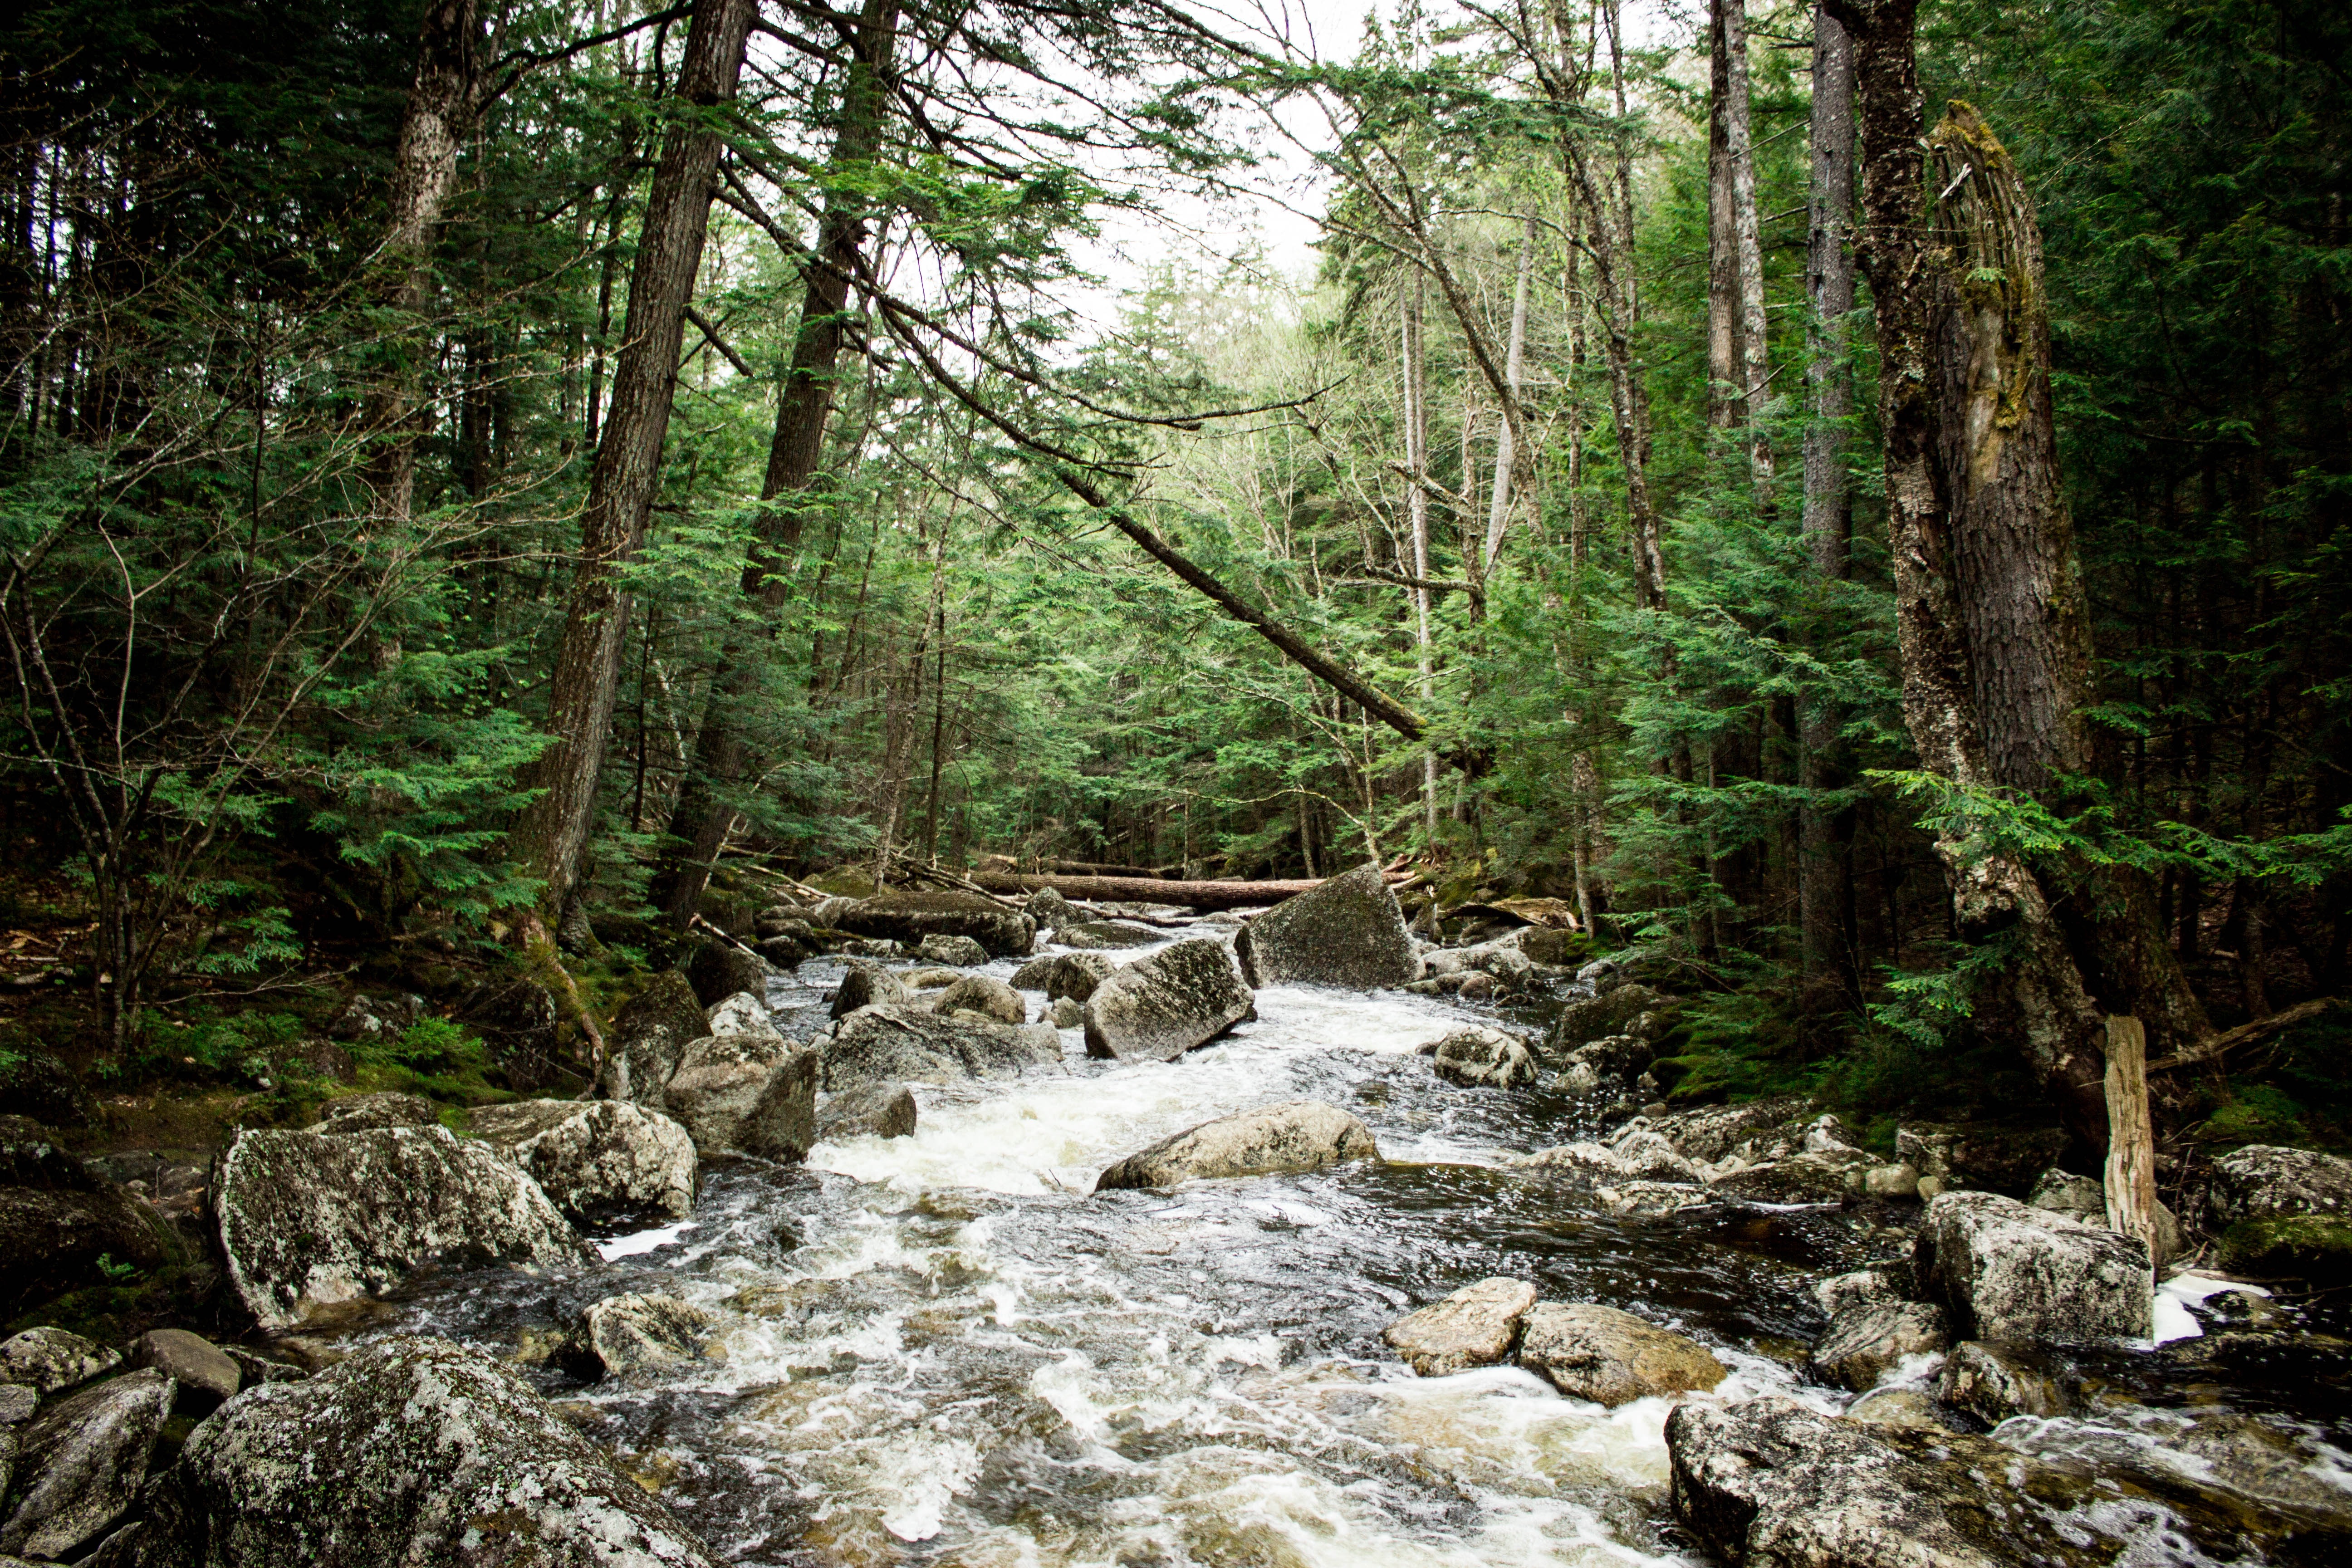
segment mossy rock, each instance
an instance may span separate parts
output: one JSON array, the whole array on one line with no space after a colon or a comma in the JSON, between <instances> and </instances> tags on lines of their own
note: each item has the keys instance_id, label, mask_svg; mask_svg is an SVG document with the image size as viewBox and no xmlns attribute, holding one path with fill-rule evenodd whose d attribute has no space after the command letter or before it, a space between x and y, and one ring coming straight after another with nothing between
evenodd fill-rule
<instances>
[{"instance_id":1,"label":"mossy rock","mask_svg":"<svg viewBox=\"0 0 2352 1568\"><path fill-rule=\"evenodd\" d=\"M2301 1215L2242 1220L2230 1226L2221 1237L2220 1266L2226 1270L2297 1277L2317 1280L2352 1280L2352 1219L2332 1216Z\"/></svg>"},{"instance_id":2,"label":"mossy rock","mask_svg":"<svg viewBox=\"0 0 2352 1568\"><path fill-rule=\"evenodd\" d=\"M808 879L806 885L828 895L856 899L867 899L875 896L877 889L871 875L861 869L854 868L840 868L819 874Z\"/></svg>"},{"instance_id":3,"label":"mossy rock","mask_svg":"<svg viewBox=\"0 0 2352 1568\"><path fill-rule=\"evenodd\" d=\"M99 1106L89 1091L63 1062L47 1051L0 1051L0 1114L23 1116L50 1127L75 1128L90 1126L99 1117Z\"/></svg>"}]
</instances>

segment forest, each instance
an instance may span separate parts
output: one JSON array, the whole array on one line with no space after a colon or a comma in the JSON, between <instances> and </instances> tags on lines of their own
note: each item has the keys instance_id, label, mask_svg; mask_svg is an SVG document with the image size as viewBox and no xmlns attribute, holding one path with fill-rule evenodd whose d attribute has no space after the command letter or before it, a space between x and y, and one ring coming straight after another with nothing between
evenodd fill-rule
<instances>
[{"instance_id":1,"label":"forest","mask_svg":"<svg viewBox=\"0 0 2352 1568\"><path fill-rule=\"evenodd\" d=\"M2336 0L22 0L0 13L0 1558L97 1568L1030 1564L1073 1568L2314 1566L2352 1558L2352 49Z\"/></svg>"}]
</instances>

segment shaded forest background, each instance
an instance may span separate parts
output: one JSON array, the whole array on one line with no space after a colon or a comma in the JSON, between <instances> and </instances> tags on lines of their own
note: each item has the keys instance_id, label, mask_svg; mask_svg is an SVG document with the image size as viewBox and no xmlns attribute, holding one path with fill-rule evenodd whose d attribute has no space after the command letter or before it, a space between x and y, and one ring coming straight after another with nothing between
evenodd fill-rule
<instances>
[{"instance_id":1,"label":"shaded forest background","mask_svg":"<svg viewBox=\"0 0 2352 1568\"><path fill-rule=\"evenodd\" d=\"M1824 161L1820 17L1804 5L1698 8L1415 5L1373 18L1356 59L1324 63L1213 14L1143 2L789 5L125 3L20 6L0 28L0 599L9 642L0 724L18 1029L122 1087L173 1077L253 1096L276 1069L251 1047L349 970L450 1000L506 972L517 929L542 921L593 998L624 991L708 899L756 901L773 879L1081 861L1221 878L1315 877L1371 858L1416 865L1424 916L1514 893L1562 900L1603 947L1659 945L1705 996L1674 1061L1684 1096L1811 1087L1858 1110L2001 1108L2033 1090L1971 1000L1994 951L1956 931L1933 838L1945 811L1906 733L1866 286L1822 287L1851 213L1852 135ZM2212 1024L2223 1028L2343 991L2352 953L2352 16L2317 0L1948 1L1918 16L1927 103L1973 103L2013 157L2042 223L2058 445L2095 634L2098 775L2011 828L2032 853L2133 868ZM2352 1133L2343 1030L2322 1018L2171 1084L2173 1120L2212 1138L2341 1144ZM1269 158L1319 164L1320 267L1308 278L1272 268L1242 215ZM712 199L672 316L675 358L648 373L665 187L701 148ZM1138 547L1147 535L1360 685L1321 679ZM1168 247L1100 321L1103 223ZM566 638L617 641L605 716L573 677ZM420 105L436 105L444 184L420 221ZM582 839L567 850L546 819L568 776L584 789ZM711 87L719 13L749 33L748 64ZM650 386L666 405L629 492Z\"/></svg>"}]
</instances>

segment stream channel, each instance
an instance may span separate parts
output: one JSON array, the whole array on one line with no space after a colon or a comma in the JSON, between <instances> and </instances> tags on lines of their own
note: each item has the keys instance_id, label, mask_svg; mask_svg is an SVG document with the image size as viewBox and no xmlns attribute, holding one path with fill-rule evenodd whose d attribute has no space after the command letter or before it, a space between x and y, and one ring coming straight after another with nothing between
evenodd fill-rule
<instances>
[{"instance_id":1,"label":"stream channel","mask_svg":"<svg viewBox=\"0 0 2352 1568\"><path fill-rule=\"evenodd\" d=\"M1717 1399L1780 1393L1835 1413L1853 1396L1803 1378L1802 1354L1822 1322L1811 1282L1909 1247L1904 1229L1830 1208L1718 1206L1664 1219L1612 1218L1580 1194L1504 1169L1508 1156L1580 1137L1569 1104L1535 1092L1463 1089L1438 1080L1415 1048L1491 1012L1438 997L1271 986L1257 993L1258 1019L1170 1064L1089 1061L1074 1028L1060 1069L919 1091L921 1122L913 1137L820 1143L803 1168L714 1161L688 1222L604 1241L605 1266L566 1277L500 1269L444 1281L386 1306L361 1332L438 1331L530 1364L542 1389L731 1563L1327 1568L1698 1563L1668 1512L1664 1399L1603 1410L1509 1366L1419 1380L1380 1339L1405 1311L1492 1274L1533 1279L1545 1300L1603 1301L1699 1337L1732 1369ZM1091 1193L1096 1173L1123 1154L1219 1114L1295 1099L1328 1100L1365 1120L1386 1162L1153 1192ZM2171 1369L2162 1354L2117 1354L2101 1375L2151 1422L2220 1402L2293 1425L2319 1485L2347 1485L2342 1382ZM724 1325L704 1360L583 1386L543 1360L560 1330L586 1302L631 1289L669 1292L715 1310ZM2142 1515L2086 1527L2129 1537L2120 1560L2142 1563L2256 1561ZM769 1002L787 1037L807 1038L843 969L828 958L772 982ZM2134 1418L2080 1422L2037 1446L2151 1449ZM1505 1022L1539 1024L1540 1002L1506 1012Z\"/></svg>"}]
</instances>

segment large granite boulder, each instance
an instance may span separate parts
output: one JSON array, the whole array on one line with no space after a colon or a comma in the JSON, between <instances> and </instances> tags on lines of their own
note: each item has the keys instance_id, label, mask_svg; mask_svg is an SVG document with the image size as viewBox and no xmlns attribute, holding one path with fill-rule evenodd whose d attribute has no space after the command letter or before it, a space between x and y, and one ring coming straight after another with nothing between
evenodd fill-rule
<instances>
[{"instance_id":1,"label":"large granite boulder","mask_svg":"<svg viewBox=\"0 0 2352 1568\"><path fill-rule=\"evenodd\" d=\"M203 1337L184 1329L167 1328L148 1331L132 1342L130 1361L133 1366L152 1368L171 1380L178 1390L176 1408L184 1414L204 1415L236 1394L242 1387L243 1374L237 1362Z\"/></svg>"},{"instance_id":2,"label":"large granite boulder","mask_svg":"<svg viewBox=\"0 0 2352 1568\"><path fill-rule=\"evenodd\" d=\"M1923 1297L1944 1305L1961 1336L1990 1341L2086 1342L2149 1334L2153 1310L2153 1278L2146 1250L2139 1242L1990 1192L1942 1193L1926 1206L1916 1240L1913 1268Z\"/></svg>"},{"instance_id":3,"label":"large granite boulder","mask_svg":"<svg viewBox=\"0 0 2352 1568\"><path fill-rule=\"evenodd\" d=\"M1420 960L1393 893L1377 866L1367 864L1286 900L1254 919L1236 938L1235 950L1250 985L1311 984L1366 990L1402 985L1418 978Z\"/></svg>"},{"instance_id":4,"label":"large granite boulder","mask_svg":"<svg viewBox=\"0 0 2352 1568\"><path fill-rule=\"evenodd\" d=\"M1058 929L1084 919L1083 913L1055 888L1046 887L1033 891L1024 901L1024 910L1032 920L1038 930Z\"/></svg>"},{"instance_id":5,"label":"large granite boulder","mask_svg":"<svg viewBox=\"0 0 2352 1568\"><path fill-rule=\"evenodd\" d=\"M1031 960L1013 973L1011 984L1017 990L1041 990L1051 1000L1068 998L1083 1004L1115 968L1114 961L1098 952L1087 952L1047 955Z\"/></svg>"},{"instance_id":6,"label":"large granite boulder","mask_svg":"<svg viewBox=\"0 0 2352 1568\"><path fill-rule=\"evenodd\" d=\"M1623 984L1595 996L1570 1000L1558 1016L1549 1041L1549 1051L1563 1058L1580 1048L1602 1038L1625 1034L1629 1024L1644 1014L1666 1014L1675 1003L1650 987Z\"/></svg>"},{"instance_id":7,"label":"large granite boulder","mask_svg":"<svg viewBox=\"0 0 2352 1568\"><path fill-rule=\"evenodd\" d=\"M1360 1120L1332 1105L1316 1101L1295 1101L1221 1118L1177 1133L1113 1164L1098 1176L1095 1191L1172 1186L1189 1180L1307 1171L1342 1162L1380 1157L1373 1137Z\"/></svg>"},{"instance_id":8,"label":"large granite boulder","mask_svg":"<svg viewBox=\"0 0 2352 1568\"><path fill-rule=\"evenodd\" d=\"M709 938L698 944L686 962L685 973L698 1001L706 1009L732 995L745 992L764 997L770 972L769 964L753 951L730 941Z\"/></svg>"},{"instance_id":9,"label":"large granite boulder","mask_svg":"<svg viewBox=\"0 0 2352 1568\"><path fill-rule=\"evenodd\" d=\"M706 1010L704 1036L754 1035L782 1038L782 1031L778 1028L762 995L744 991L730 995Z\"/></svg>"},{"instance_id":10,"label":"large granite boulder","mask_svg":"<svg viewBox=\"0 0 2352 1568\"><path fill-rule=\"evenodd\" d=\"M605 1298L585 1308L559 1352L559 1359L578 1374L594 1379L676 1363L696 1355L719 1321L709 1311L667 1295L635 1293Z\"/></svg>"},{"instance_id":11,"label":"large granite boulder","mask_svg":"<svg viewBox=\"0 0 2352 1568\"><path fill-rule=\"evenodd\" d=\"M886 1138L911 1136L917 1127L919 1109L915 1096L905 1084L887 1081L860 1085L829 1095L818 1109L818 1135L821 1141L833 1142L864 1135Z\"/></svg>"},{"instance_id":12,"label":"large granite boulder","mask_svg":"<svg viewBox=\"0 0 2352 1568\"><path fill-rule=\"evenodd\" d=\"M2073 1510L2095 1500L2120 1505L2124 1500L1983 1438L1829 1417L1786 1398L1768 1397L1728 1405L1685 1401L1666 1420L1673 1513L1704 1550L1735 1568L2009 1568L2018 1564L2086 1565L2131 1560L2086 1547L2095 1540Z\"/></svg>"},{"instance_id":13,"label":"large granite boulder","mask_svg":"<svg viewBox=\"0 0 2352 1568\"><path fill-rule=\"evenodd\" d=\"M913 954L926 963L960 968L974 967L988 962L991 955L982 944L969 936L938 933L924 938L913 946Z\"/></svg>"},{"instance_id":14,"label":"large granite boulder","mask_svg":"<svg viewBox=\"0 0 2352 1568\"><path fill-rule=\"evenodd\" d=\"M1517 1037L1496 1029L1476 1027L1454 1032L1435 1044L1433 1067L1437 1077L1465 1087L1513 1088L1532 1083L1539 1072L1532 1052Z\"/></svg>"},{"instance_id":15,"label":"large granite boulder","mask_svg":"<svg viewBox=\"0 0 2352 1568\"><path fill-rule=\"evenodd\" d=\"M1526 1280L1495 1277L1470 1285L1389 1325L1382 1336L1421 1376L1439 1376L1507 1361L1518 1336L1520 1321L1536 1301L1536 1287Z\"/></svg>"},{"instance_id":16,"label":"large granite boulder","mask_svg":"<svg viewBox=\"0 0 2352 1568\"><path fill-rule=\"evenodd\" d=\"M1528 1311L1520 1326L1517 1364L1548 1379L1564 1394L1614 1407L1642 1397L1711 1390L1727 1374L1727 1369L1702 1345L1682 1334L1657 1327L1633 1314L1601 1305L1543 1303Z\"/></svg>"},{"instance_id":17,"label":"large granite boulder","mask_svg":"<svg viewBox=\"0 0 2352 1568\"><path fill-rule=\"evenodd\" d=\"M971 893L893 891L853 902L835 912L832 923L841 930L864 937L896 941L909 951L918 948L926 936L947 935L971 938L991 957L1026 957L1034 941L1035 924L1027 915L993 900Z\"/></svg>"},{"instance_id":18,"label":"large granite boulder","mask_svg":"<svg viewBox=\"0 0 2352 1568\"><path fill-rule=\"evenodd\" d=\"M1965 1410L1992 1426L2018 1415L2052 1418L2066 1413L2071 1404L2063 1384L2048 1364L2021 1347L1968 1341L1954 1347L1944 1362L1937 1385L1937 1398L1957 1409Z\"/></svg>"},{"instance_id":19,"label":"large granite boulder","mask_svg":"<svg viewBox=\"0 0 2352 1568\"><path fill-rule=\"evenodd\" d=\"M909 989L898 976L876 964L855 962L848 965L834 994L828 1014L835 1021L868 1005L904 1004L912 997Z\"/></svg>"},{"instance_id":20,"label":"large granite boulder","mask_svg":"<svg viewBox=\"0 0 2352 1568\"><path fill-rule=\"evenodd\" d=\"M820 1065L818 1051L772 1035L727 1035L698 1039L688 1047L665 1089L670 1113L684 1129L699 1153L742 1152L784 1162L801 1161L815 1142L814 1104Z\"/></svg>"},{"instance_id":21,"label":"large granite boulder","mask_svg":"<svg viewBox=\"0 0 2352 1568\"><path fill-rule=\"evenodd\" d=\"M65 1330L44 1325L23 1331L0 1343L0 1384L23 1385L45 1395L83 1382L121 1363L121 1353Z\"/></svg>"},{"instance_id":22,"label":"large granite boulder","mask_svg":"<svg viewBox=\"0 0 2352 1568\"><path fill-rule=\"evenodd\" d=\"M93 1543L131 1508L146 1479L150 1457L173 1408L175 1384L166 1374L150 1367L91 1386L58 1401L26 1426L16 1446L16 1507L0 1529L0 1551L46 1560L63 1559Z\"/></svg>"},{"instance_id":23,"label":"large granite boulder","mask_svg":"<svg viewBox=\"0 0 2352 1568\"><path fill-rule=\"evenodd\" d=\"M968 1016L944 1016L900 1004L866 1006L840 1020L821 1046L825 1089L836 1093L861 1086L891 1082L947 1083L1017 1072L1028 1067L1057 1063L1063 1058L1060 1037L1049 1025L1013 1026Z\"/></svg>"},{"instance_id":24,"label":"large granite boulder","mask_svg":"<svg viewBox=\"0 0 2352 1568\"><path fill-rule=\"evenodd\" d=\"M1773 1132L1804 1113L1807 1102L1799 1096L1783 1096L1731 1105L1702 1107L1663 1114L1653 1118L1638 1118L1627 1124L1659 1133L1681 1154L1696 1162L1715 1163L1736 1155L1742 1148L1771 1141Z\"/></svg>"},{"instance_id":25,"label":"large granite boulder","mask_svg":"<svg viewBox=\"0 0 2352 1568\"><path fill-rule=\"evenodd\" d=\"M1213 1038L1255 1014L1253 994L1230 949L1212 939L1198 938L1177 942L1113 973L1095 988L1085 1003L1085 1037L1089 1056L1127 1060L1170 1060Z\"/></svg>"},{"instance_id":26,"label":"large granite boulder","mask_svg":"<svg viewBox=\"0 0 2352 1568\"><path fill-rule=\"evenodd\" d=\"M219 1161L213 1198L230 1284L263 1327L283 1330L317 1308L380 1291L426 1268L477 1268L507 1261L551 1266L593 1262L595 1254L535 1183L489 1145L435 1127L380 1129L328 1138L298 1131L248 1131L237 1135Z\"/></svg>"},{"instance_id":27,"label":"large granite boulder","mask_svg":"<svg viewBox=\"0 0 2352 1568\"><path fill-rule=\"evenodd\" d=\"M1857 1392L1874 1387L1909 1357L1940 1354L1948 1343L1945 1313L1940 1308L1926 1303L1879 1300L1851 1304L1836 1313L1812 1351L1812 1363L1825 1377Z\"/></svg>"},{"instance_id":28,"label":"large granite boulder","mask_svg":"<svg viewBox=\"0 0 2352 1568\"><path fill-rule=\"evenodd\" d=\"M132 1192L103 1177L57 1144L47 1130L23 1117L0 1117L0 1312L10 1316L74 1289L108 1282L100 1260L152 1269L181 1259L185 1248L166 1220Z\"/></svg>"},{"instance_id":29,"label":"large granite boulder","mask_svg":"<svg viewBox=\"0 0 2352 1568\"><path fill-rule=\"evenodd\" d=\"M971 1012L999 1023L1018 1026L1027 1022L1026 1005L1017 991L1002 981L990 976L974 974L961 977L941 991L935 1005L940 1015L950 1015L960 1011Z\"/></svg>"},{"instance_id":30,"label":"large granite boulder","mask_svg":"<svg viewBox=\"0 0 2352 1568\"><path fill-rule=\"evenodd\" d=\"M225 1406L191 1436L179 1460L149 1491L146 1522L123 1568L281 1568L297 1563L347 1568L416 1568L424 1563L541 1568L715 1568L715 1561L655 1496L628 1478L541 1401L511 1368L444 1339L404 1336L378 1342L312 1378L256 1386Z\"/></svg>"},{"instance_id":31,"label":"large granite boulder","mask_svg":"<svg viewBox=\"0 0 2352 1568\"><path fill-rule=\"evenodd\" d=\"M674 970L656 973L614 1016L607 1038L607 1060L597 1090L604 1098L639 1104L658 1111L665 1109L664 1088L688 1047L709 1033L702 1004L688 978Z\"/></svg>"},{"instance_id":32,"label":"large granite boulder","mask_svg":"<svg viewBox=\"0 0 2352 1568\"><path fill-rule=\"evenodd\" d=\"M2317 1215L2352 1220L2352 1160L2300 1149L2266 1145L2248 1145L2215 1159L2205 1190L2204 1220L2217 1232L2240 1222Z\"/></svg>"},{"instance_id":33,"label":"large granite boulder","mask_svg":"<svg viewBox=\"0 0 2352 1568\"><path fill-rule=\"evenodd\" d=\"M687 1129L667 1116L634 1105L607 1101L529 1100L478 1109L469 1114L467 1130L525 1170L565 1215L584 1224L614 1215L657 1212L681 1217L690 1212L697 1186L696 1148Z\"/></svg>"}]
</instances>

